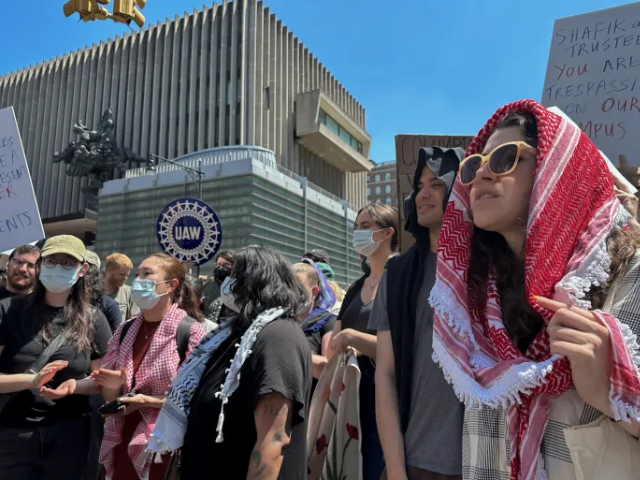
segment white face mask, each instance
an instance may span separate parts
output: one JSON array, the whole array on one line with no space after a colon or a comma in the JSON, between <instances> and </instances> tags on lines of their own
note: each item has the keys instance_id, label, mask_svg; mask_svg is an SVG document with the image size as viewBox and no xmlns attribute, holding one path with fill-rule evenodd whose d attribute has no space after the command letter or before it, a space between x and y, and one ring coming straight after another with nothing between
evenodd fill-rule
<instances>
[{"instance_id":1,"label":"white face mask","mask_svg":"<svg viewBox=\"0 0 640 480\"><path fill-rule=\"evenodd\" d=\"M376 231L370 230L355 230L353 234L353 246L356 252L367 257L371 255L376 251L379 246L380 242L375 242L373 239L373 234L385 229L381 229Z\"/></svg>"}]
</instances>

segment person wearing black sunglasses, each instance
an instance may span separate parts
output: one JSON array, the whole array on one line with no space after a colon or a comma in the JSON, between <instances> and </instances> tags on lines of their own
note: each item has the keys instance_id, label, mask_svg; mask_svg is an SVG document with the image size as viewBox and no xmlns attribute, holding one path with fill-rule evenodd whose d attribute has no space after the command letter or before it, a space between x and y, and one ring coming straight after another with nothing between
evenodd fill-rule
<instances>
[{"instance_id":1,"label":"person wearing black sunglasses","mask_svg":"<svg viewBox=\"0 0 640 480\"><path fill-rule=\"evenodd\" d=\"M36 247L28 244L15 248L9 256L9 261L7 267L7 282L5 286L0 287L0 300L16 295L24 295L30 293L34 289L37 273L37 263L40 257L40 250Z\"/></svg>"}]
</instances>

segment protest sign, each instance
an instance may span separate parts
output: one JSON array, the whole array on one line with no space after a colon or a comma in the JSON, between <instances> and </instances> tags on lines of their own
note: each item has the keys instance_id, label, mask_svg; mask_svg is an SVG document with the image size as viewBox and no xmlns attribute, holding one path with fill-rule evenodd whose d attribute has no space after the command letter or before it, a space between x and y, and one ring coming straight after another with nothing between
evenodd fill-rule
<instances>
[{"instance_id":1,"label":"protest sign","mask_svg":"<svg viewBox=\"0 0 640 480\"><path fill-rule=\"evenodd\" d=\"M616 166L620 164L620 156L624 156L633 167L640 167L640 152L637 143L637 133L640 129L640 2L556 20L554 27L542 99L542 104L548 107L556 106L572 118L597 146Z\"/></svg>"},{"instance_id":2,"label":"protest sign","mask_svg":"<svg viewBox=\"0 0 640 480\"><path fill-rule=\"evenodd\" d=\"M39 240L45 237L35 196L13 108L11 107L0 110L0 252L12 249L23 244Z\"/></svg>"},{"instance_id":3,"label":"protest sign","mask_svg":"<svg viewBox=\"0 0 640 480\"><path fill-rule=\"evenodd\" d=\"M434 135L396 135L395 139L396 145L396 160L398 201L400 221L400 244L402 252L406 251L414 242L412 236L403 230L405 219L403 208L404 199L412 193L413 188L412 183L418 159L419 149L426 147L438 146L444 148L452 148L459 147L466 150L473 137L469 136Z\"/></svg>"}]
</instances>

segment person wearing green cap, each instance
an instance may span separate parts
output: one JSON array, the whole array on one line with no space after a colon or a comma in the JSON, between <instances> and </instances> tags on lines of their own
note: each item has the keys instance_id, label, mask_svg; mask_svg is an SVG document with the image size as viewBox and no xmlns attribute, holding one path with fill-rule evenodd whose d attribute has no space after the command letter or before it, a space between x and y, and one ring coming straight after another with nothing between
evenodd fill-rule
<instances>
[{"instance_id":1,"label":"person wearing green cap","mask_svg":"<svg viewBox=\"0 0 640 480\"><path fill-rule=\"evenodd\" d=\"M90 304L85 279L88 266L85 261L86 251L83 242L72 236L62 235L50 238L44 243L39 264L39 276L32 294L25 296L16 296L0 301L0 393L6 393L0 413L0 470L3 480L40 479L52 480L77 479L81 477L88 451L90 428L86 414L91 412L87 394L94 392L76 390L76 380L85 378L87 371L99 368L101 359L106 353L111 331L103 314Z\"/></svg>"}]
</instances>

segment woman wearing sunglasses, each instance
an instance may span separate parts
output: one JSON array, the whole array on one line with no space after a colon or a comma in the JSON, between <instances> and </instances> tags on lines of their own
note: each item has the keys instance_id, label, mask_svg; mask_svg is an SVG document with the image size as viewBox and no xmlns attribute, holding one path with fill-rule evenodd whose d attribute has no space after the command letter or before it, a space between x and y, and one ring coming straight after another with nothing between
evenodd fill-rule
<instances>
[{"instance_id":1,"label":"woman wearing sunglasses","mask_svg":"<svg viewBox=\"0 0 640 480\"><path fill-rule=\"evenodd\" d=\"M69 391L67 387L78 379L84 378L89 370L99 368L101 359L106 353L111 333L106 319L97 309L91 306L84 276L88 266L85 262L86 251L82 241L74 237L64 235L49 238L44 245L38 267L39 273L34 292L27 296L7 298L0 303L0 392L7 395L0 395L0 477L4 480L44 479L51 480L80 479L87 456L90 436L90 423L87 415L91 410L88 397L83 395L66 395L54 398L41 396L41 391L61 388L69 393L86 393ZM38 372L27 373L37 369L38 362L49 363Z\"/></svg>"},{"instance_id":2,"label":"woman wearing sunglasses","mask_svg":"<svg viewBox=\"0 0 640 480\"><path fill-rule=\"evenodd\" d=\"M570 479L636 479L640 460L640 390L638 346L635 335L640 335L640 276L640 233L616 198L611 174L598 150L577 127L532 101L520 101L499 109L470 145L446 212L440 240L437 281L430 299L436 310L434 321L434 355L460 398L470 407L465 416L463 470L466 479L493 478L566 480Z\"/></svg>"}]
</instances>

